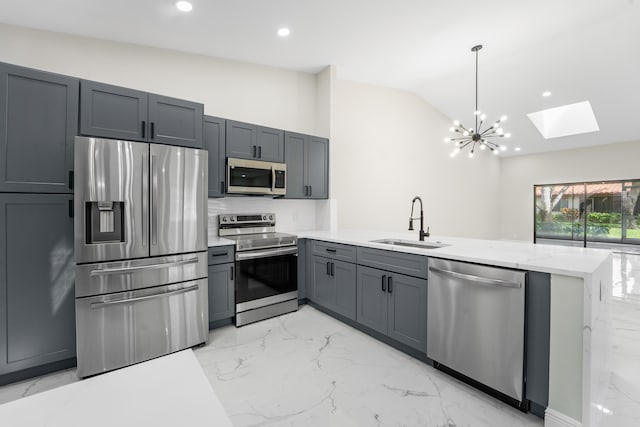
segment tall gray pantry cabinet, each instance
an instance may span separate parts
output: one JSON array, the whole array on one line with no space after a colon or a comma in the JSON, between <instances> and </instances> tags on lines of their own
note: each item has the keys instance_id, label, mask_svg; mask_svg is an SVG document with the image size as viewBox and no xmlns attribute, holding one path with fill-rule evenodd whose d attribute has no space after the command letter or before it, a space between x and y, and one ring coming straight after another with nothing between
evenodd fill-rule
<instances>
[{"instance_id":1,"label":"tall gray pantry cabinet","mask_svg":"<svg viewBox=\"0 0 640 427\"><path fill-rule=\"evenodd\" d=\"M0 237L0 369L0 385L54 370L75 365L74 263L72 206L73 180L73 138L78 132L79 79L6 64L0 62Z\"/></svg>"}]
</instances>

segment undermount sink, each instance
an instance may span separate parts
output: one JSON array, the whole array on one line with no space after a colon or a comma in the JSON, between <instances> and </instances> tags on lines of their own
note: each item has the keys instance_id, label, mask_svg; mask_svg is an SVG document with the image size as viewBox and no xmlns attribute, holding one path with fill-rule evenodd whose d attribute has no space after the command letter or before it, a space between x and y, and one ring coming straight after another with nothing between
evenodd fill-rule
<instances>
[{"instance_id":1,"label":"undermount sink","mask_svg":"<svg viewBox=\"0 0 640 427\"><path fill-rule=\"evenodd\" d=\"M433 244L431 243L410 241L395 239L381 239L377 240L373 240L369 242L375 243L379 243L397 246L401 246L418 248L423 249L435 249L443 247L448 246L443 244Z\"/></svg>"}]
</instances>

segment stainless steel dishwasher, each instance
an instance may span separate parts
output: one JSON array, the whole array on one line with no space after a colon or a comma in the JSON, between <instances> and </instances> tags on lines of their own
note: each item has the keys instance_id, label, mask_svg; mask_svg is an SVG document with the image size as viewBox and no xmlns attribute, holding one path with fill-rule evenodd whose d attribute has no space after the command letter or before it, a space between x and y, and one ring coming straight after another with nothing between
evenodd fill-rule
<instances>
[{"instance_id":1,"label":"stainless steel dishwasher","mask_svg":"<svg viewBox=\"0 0 640 427\"><path fill-rule=\"evenodd\" d=\"M428 285L427 356L434 361L434 366L447 368L508 397L500 396L515 406L523 407L524 369L525 294L526 272L441 259L429 258Z\"/></svg>"}]
</instances>

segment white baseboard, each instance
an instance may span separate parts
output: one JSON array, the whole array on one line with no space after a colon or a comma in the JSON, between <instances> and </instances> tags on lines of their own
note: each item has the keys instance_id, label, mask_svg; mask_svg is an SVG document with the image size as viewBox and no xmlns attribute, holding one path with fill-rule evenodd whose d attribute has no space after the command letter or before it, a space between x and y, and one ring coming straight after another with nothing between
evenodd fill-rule
<instances>
[{"instance_id":1,"label":"white baseboard","mask_svg":"<svg viewBox=\"0 0 640 427\"><path fill-rule=\"evenodd\" d=\"M544 425L546 427L582 427L582 423L564 414L549 408L547 408L545 412Z\"/></svg>"}]
</instances>

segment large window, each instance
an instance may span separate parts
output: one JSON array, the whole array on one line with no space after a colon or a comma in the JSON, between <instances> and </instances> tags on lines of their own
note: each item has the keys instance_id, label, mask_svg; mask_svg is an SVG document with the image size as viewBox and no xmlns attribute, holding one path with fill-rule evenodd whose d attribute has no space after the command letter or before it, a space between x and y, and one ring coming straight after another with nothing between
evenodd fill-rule
<instances>
[{"instance_id":1,"label":"large window","mask_svg":"<svg viewBox=\"0 0 640 427\"><path fill-rule=\"evenodd\" d=\"M535 220L534 241L538 239L558 239L582 242L584 246L589 242L640 244L640 180L621 181L565 183L534 186L535 212Z\"/></svg>"}]
</instances>

